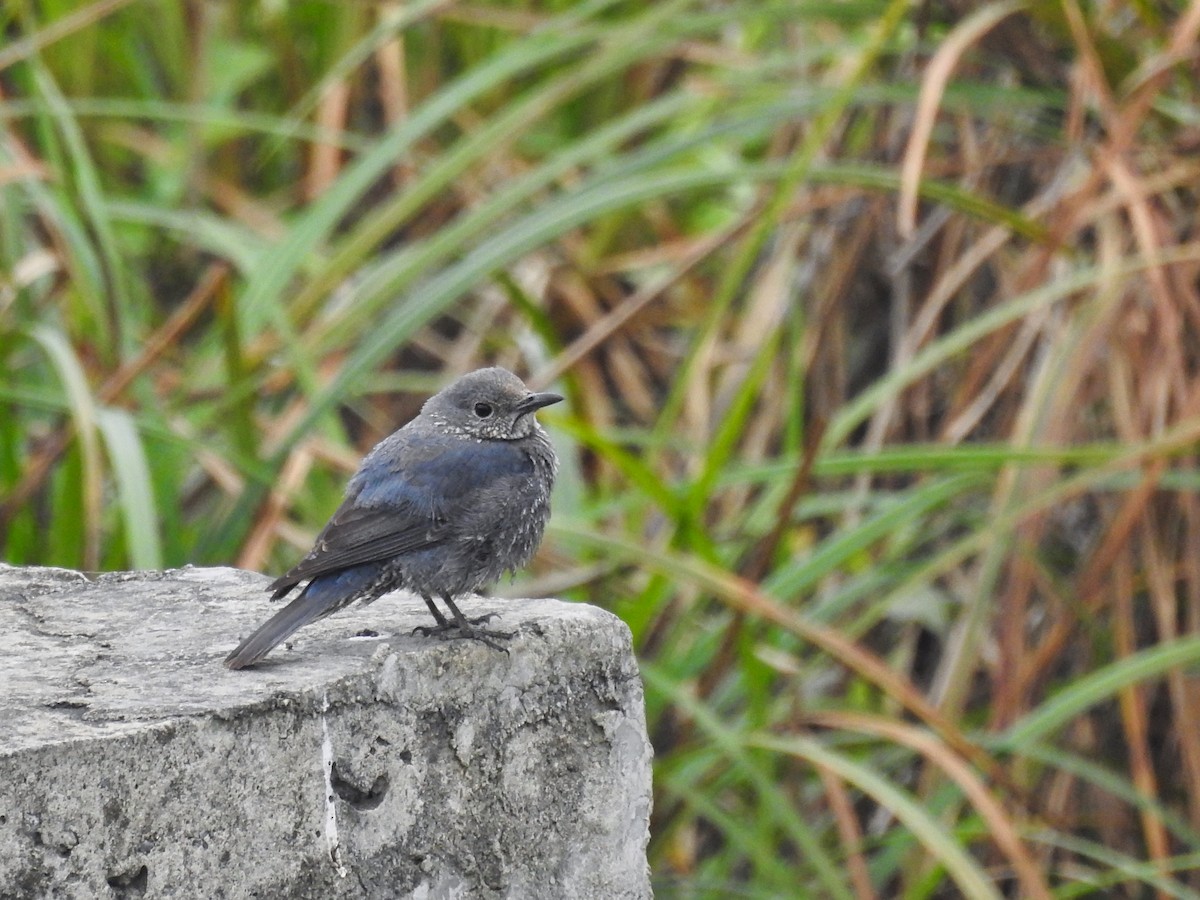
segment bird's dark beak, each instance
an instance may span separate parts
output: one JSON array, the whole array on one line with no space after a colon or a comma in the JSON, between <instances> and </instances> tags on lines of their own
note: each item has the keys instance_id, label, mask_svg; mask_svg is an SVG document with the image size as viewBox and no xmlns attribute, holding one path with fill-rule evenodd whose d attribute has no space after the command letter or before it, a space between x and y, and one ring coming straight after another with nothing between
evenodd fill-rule
<instances>
[{"instance_id":1,"label":"bird's dark beak","mask_svg":"<svg viewBox=\"0 0 1200 900\"><path fill-rule=\"evenodd\" d=\"M519 414L523 415L553 404L561 402L564 398L560 395L553 393L533 393L528 396L517 404L516 408Z\"/></svg>"}]
</instances>

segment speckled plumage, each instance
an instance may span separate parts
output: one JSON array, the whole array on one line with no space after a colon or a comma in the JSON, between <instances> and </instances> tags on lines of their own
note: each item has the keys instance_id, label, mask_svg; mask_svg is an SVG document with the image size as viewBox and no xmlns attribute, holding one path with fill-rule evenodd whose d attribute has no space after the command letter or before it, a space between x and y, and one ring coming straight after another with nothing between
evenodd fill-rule
<instances>
[{"instance_id":1,"label":"speckled plumage","mask_svg":"<svg viewBox=\"0 0 1200 900\"><path fill-rule=\"evenodd\" d=\"M300 594L235 649L225 660L230 669L252 665L298 628L357 601L368 602L401 587L423 596L438 625L428 631L450 632L498 646L494 640L508 635L480 630L462 616L452 599L485 587L527 563L539 545L550 513L549 498L558 463L548 438L534 417L537 409L563 399L555 394L532 394L514 374L498 367L470 372L428 400L418 416L378 444L364 459L347 486L345 499L318 536L312 550L301 562L269 586L277 600L307 581ZM432 598L440 598L454 617L450 622L438 609Z\"/></svg>"}]
</instances>

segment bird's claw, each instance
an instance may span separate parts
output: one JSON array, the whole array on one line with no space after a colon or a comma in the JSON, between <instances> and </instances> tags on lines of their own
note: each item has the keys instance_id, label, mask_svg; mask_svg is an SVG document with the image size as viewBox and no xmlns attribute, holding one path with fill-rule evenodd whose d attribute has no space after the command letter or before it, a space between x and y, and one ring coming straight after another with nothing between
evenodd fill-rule
<instances>
[{"instance_id":1,"label":"bird's claw","mask_svg":"<svg viewBox=\"0 0 1200 900\"><path fill-rule=\"evenodd\" d=\"M495 640L507 640L515 636L513 632L488 631L472 629L465 632L461 631L457 634L448 637L476 640L495 650L508 654L508 649Z\"/></svg>"},{"instance_id":2,"label":"bird's claw","mask_svg":"<svg viewBox=\"0 0 1200 900\"><path fill-rule=\"evenodd\" d=\"M507 654L509 650L495 641L512 639L514 632L489 631L472 627L463 628L458 622L451 621L432 626L418 626L412 630L412 635L434 636L444 640L459 639L469 639L476 640L492 648ZM497 613L490 613L482 616L464 619L469 626L482 625L497 617Z\"/></svg>"},{"instance_id":3,"label":"bird's claw","mask_svg":"<svg viewBox=\"0 0 1200 900\"><path fill-rule=\"evenodd\" d=\"M412 630L411 635L431 636L440 635L453 630L460 630L460 623L453 621L443 621L433 626L417 626ZM468 624L473 626L485 624L492 619L497 617L498 613L488 613L481 616L464 619Z\"/></svg>"}]
</instances>

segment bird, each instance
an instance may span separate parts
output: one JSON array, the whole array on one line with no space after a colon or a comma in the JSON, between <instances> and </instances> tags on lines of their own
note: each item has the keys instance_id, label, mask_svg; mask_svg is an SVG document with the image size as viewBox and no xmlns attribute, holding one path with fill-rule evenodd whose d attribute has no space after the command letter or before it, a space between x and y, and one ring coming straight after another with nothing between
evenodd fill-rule
<instances>
[{"instance_id":1,"label":"bird","mask_svg":"<svg viewBox=\"0 0 1200 900\"><path fill-rule=\"evenodd\" d=\"M468 620L459 609L454 598L481 590L528 563L540 543L550 514L550 495L559 464L551 443L535 415L538 410L564 400L559 394L532 392L515 374L497 366L466 373L427 400L417 416L374 446L347 484L344 499L318 535L309 554L267 588L278 601L303 584L298 594L232 651L224 661L231 670L252 666L298 629L358 601L369 603L392 590L407 589L421 596L437 624L416 629L413 633L473 639L499 650L511 633L480 629L494 614ZM433 599L438 597L451 615L446 617Z\"/></svg>"}]
</instances>

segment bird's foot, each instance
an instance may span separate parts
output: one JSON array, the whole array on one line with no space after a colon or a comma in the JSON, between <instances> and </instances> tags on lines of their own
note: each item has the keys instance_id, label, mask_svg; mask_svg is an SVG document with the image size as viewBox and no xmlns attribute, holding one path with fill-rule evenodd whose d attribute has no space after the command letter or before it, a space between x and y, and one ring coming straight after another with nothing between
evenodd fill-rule
<instances>
[{"instance_id":1,"label":"bird's foot","mask_svg":"<svg viewBox=\"0 0 1200 900\"><path fill-rule=\"evenodd\" d=\"M508 654L508 649L496 641L503 640L509 640L514 636L514 632L507 632L479 629L473 627L468 629L459 629L457 633L446 635L446 638L457 639L469 639L476 640L495 650Z\"/></svg>"},{"instance_id":2,"label":"bird's foot","mask_svg":"<svg viewBox=\"0 0 1200 900\"><path fill-rule=\"evenodd\" d=\"M479 641L494 649L507 653L507 649L495 641L511 639L515 633L487 630L474 627L485 624L498 614L490 613L482 616L464 619L466 627L458 622L450 621L431 626L419 626L413 629L412 635L434 636L444 640L459 639L470 639Z\"/></svg>"},{"instance_id":3,"label":"bird's foot","mask_svg":"<svg viewBox=\"0 0 1200 900\"><path fill-rule=\"evenodd\" d=\"M411 635L432 636L442 635L447 632L461 630L458 622L444 620L433 626L417 626L412 630ZM477 617L464 619L470 626L483 625L492 619L497 617L498 613L490 613Z\"/></svg>"}]
</instances>

